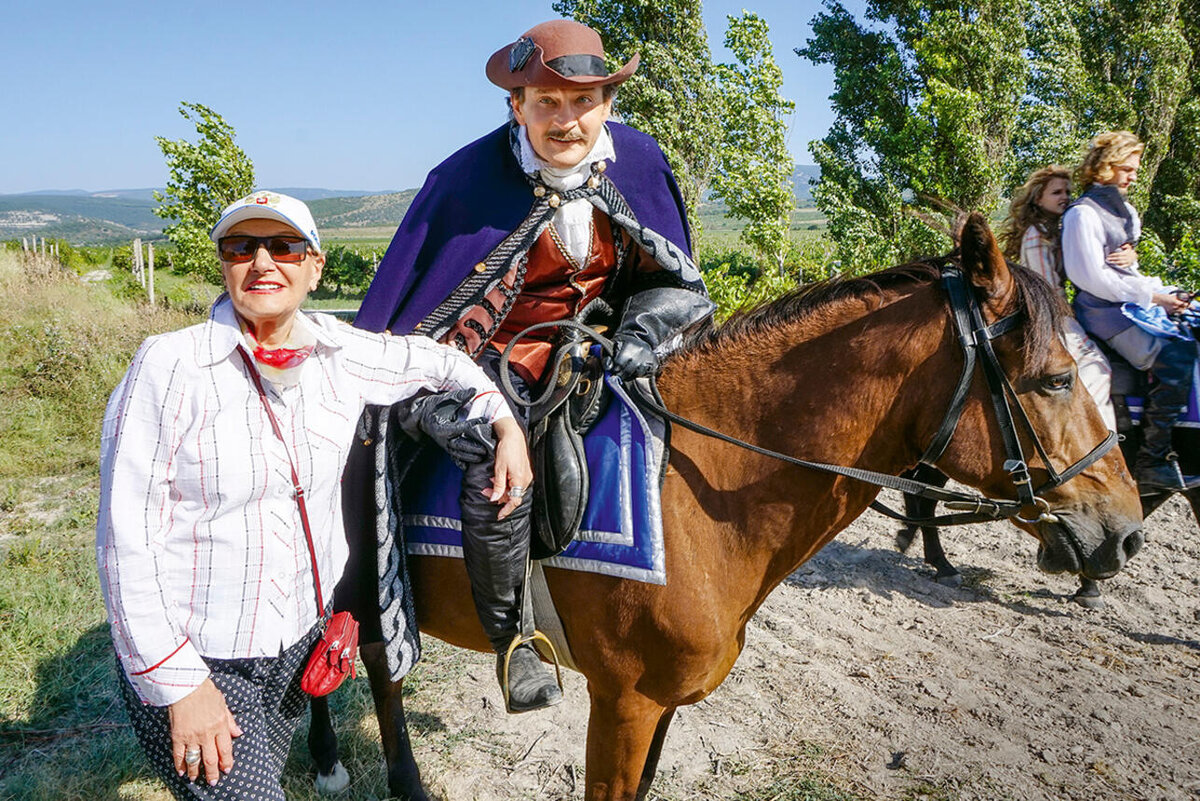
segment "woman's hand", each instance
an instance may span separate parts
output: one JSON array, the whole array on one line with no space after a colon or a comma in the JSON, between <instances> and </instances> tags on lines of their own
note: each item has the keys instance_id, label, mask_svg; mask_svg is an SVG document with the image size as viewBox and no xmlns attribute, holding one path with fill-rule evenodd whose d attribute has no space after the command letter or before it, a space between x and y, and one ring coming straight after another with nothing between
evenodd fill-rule
<instances>
[{"instance_id":1,"label":"woman's hand","mask_svg":"<svg viewBox=\"0 0 1200 801\"><path fill-rule=\"evenodd\" d=\"M1131 244L1125 243L1118 249L1107 255L1105 260L1109 264L1120 267L1128 267L1134 265L1137 261L1137 255L1136 251Z\"/></svg>"},{"instance_id":2,"label":"woman's hand","mask_svg":"<svg viewBox=\"0 0 1200 801\"><path fill-rule=\"evenodd\" d=\"M1152 296L1153 303L1163 307L1169 314L1177 314L1186 310L1189 307L1190 297L1167 293L1157 293Z\"/></svg>"},{"instance_id":3,"label":"woman's hand","mask_svg":"<svg viewBox=\"0 0 1200 801\"><path fill-rule=\"evenodd\" d=\"M187 774L189 780L196 780L202 767L211 786L216 783L222 772L228 773L233 767L232 739L241 735L242 731L227 706L223 695L209 677L188 695L168 707L174 764L180 776ZM200 747L201 757L199 762L188 765L185 760L186 750Z\"/></svg>"},{"instance_id":4,"label":"woman's hand","mask_svg":"<svg viewBox=\"0 0 1200 801\"><path fill-rule=\"evenodd\" d=\"M505 418L495 422L493 426L497 439L493 479L493 486L484 492L493 503L505 503L498 514L498 519L503 519L519 506L528 491L533 478L525 435L520 426L514 418ZM521 488L522 492L516 498L509 491L514 488Z\"/></svg>"}]
</instances>

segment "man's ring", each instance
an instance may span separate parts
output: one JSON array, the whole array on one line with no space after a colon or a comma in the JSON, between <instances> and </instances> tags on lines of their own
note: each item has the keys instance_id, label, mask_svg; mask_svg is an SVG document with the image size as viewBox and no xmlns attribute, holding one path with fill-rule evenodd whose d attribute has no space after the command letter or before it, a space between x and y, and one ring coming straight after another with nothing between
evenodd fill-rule
<instances>
[{"instance_id":1,"label":"man's ring","mask_svg":"<svg viewBox=\"0 0 1200 801\"><path fill-rule=\"evenodd\" d=\"M197 746L186 748L184 756L184 760L187 765L195 765L199 763L201 759L201 749Z\"/></svg>"},{"instance_id":2,"label":"man's ring","mask_svg":"<svg viewBox=\"0 0 1200 801\"><path fill-rule=\"evenodd\" d=\"M509 488L508 493L509 497L513 499L522 499L526 493L527 487L513 486Z\"/></svg>"}]
</instances>

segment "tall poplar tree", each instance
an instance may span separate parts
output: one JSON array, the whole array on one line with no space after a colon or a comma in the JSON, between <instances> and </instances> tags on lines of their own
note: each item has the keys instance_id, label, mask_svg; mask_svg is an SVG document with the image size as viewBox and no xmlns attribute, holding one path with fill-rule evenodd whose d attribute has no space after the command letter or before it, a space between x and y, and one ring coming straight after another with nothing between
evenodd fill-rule
<instances>
[{"instance_id":1,"label":"tall poplar tree","mask_svg":"<svg viewBox=\"0 0 1200 801\"><path fill-rule=\"evenodd\" d=\"M816 63L833 65L836 89L831 97L835 120L827 137L809 146L823 175L813 197L826 216L843 271L861 271L886 266L915 256L949 249L947 234L957 209L989 211L996 206L1005 183L1011 143L1028 71L1022 52L1026 45L1025 22L1029 0L976 0L952 3L941 0L869 0L862 22L836 0L826 0L826 10L813 18L813 37L796 53Z\"/></svg>"},{"instance_id":2,"label":"tall poplar tree","mask_svg":"<svg viewBox=\"0 0 1200 801\"><path fill-rule=\"evenodd\" d=\"M166 159L169 175L165 193L154 192L159 205L153 212L161 218L176 221L164 229L167 238L178 248L174 261L177 271L192 273L219 284L221 280L220 268L208 235L223 209L230 203L254 190L254 169L249 157L235 142L235 130L219 114L202 104L182 102L179 109L182 116L194 124L198 137L194 143L183 140L171 140L158 136L154 137Z\"/></svg>"},{"instance_id":3,"label":"tall poplar tree","mask_svg":"<svg viewBox=\"0 0 1200 801\"><path fill-rule=\"evenodd\" d=\"M724 43L736 59L735 63L717 65L716 72L724 101L724 109L718 164L712 183L713 195L727 201L729 216L747 221L740 237L755 249L762 259L782 270L795 198L791 178L795 164L786 144L786 117L794 110L795 104L781 96L782 72L775 62L767 23L757 15L746 12L740 17L730 16Z\"/></svg>"},{"instance_id":4,"label":"tall poplar tree","mask_svg":"<svg viewBox=\"0 0 1200 801\"><path fill-rule=\"evenodd\" d=\"M696 224L695 209L706 194L717 164L723 104L713 73L712 58L703 21L701 0L556 0L552 7L558 13L585 24L600 32L612 70L637 53L642 55L638 70L619 90L615 109L623 121L657 139L674 171L691 220Z\"/></svg>"}]
</instances>

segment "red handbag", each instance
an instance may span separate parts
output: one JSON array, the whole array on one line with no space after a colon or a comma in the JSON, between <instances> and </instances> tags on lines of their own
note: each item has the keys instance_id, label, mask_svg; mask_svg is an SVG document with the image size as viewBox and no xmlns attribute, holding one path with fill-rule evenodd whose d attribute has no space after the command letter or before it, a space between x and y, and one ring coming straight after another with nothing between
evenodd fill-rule
<instances>
[{"instance_id":1,"label":"red handbag","mask_svg":"<svg viewBox=\"0 0 1200 801\"><path fill-rule=\"evenodd\" d=\"M359 626L350 613L342 610L331 617L322 636L318 641L302 674L301 689L312 696L327 695L341 685L347 676L356 677L356 660L359 634Z\"/></svg>"},{"instance_id":2,"label":"red handbag","mask_svg":"<svg viewBox=\"0 0 1200 801\"><path fill-rule=\"evenodd\" d=\"M244 349L239 346L238 351L258 392L275 434L283 444L287 452L296 499L310 555L318 615L324 624L324 632L316 644L302 675L300 688L312 696L327 695L340 686L347 676L356 677L356 659L359 635L359 625L348 611L338 612L325 621L324 604L318 572L318 566L307 513L304 493L277 419L270 405L256 367Z\"/></svg>"}]
</instances>

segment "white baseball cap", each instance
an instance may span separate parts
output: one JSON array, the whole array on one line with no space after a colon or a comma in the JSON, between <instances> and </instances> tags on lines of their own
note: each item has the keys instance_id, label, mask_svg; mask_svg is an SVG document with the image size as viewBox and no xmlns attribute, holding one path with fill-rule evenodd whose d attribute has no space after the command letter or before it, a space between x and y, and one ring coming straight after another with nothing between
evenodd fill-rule
<instances>
[{"instance_id":1,"label":"white baseball cap","mask_svg":"<svg viewBox=\"0 0 1200 801\"><path fill-rule=\"evenodd\" d=\"M290 196L267 190L259 190L232 203L224 209L219 219L210 233L210 238L215 244L236 223L246 220L260 218L276 219L285 223L296 229L306 239L310 242L316 251L321 252L320 239L313 216L305 203Z\"/></svg>"}]
</instances>

